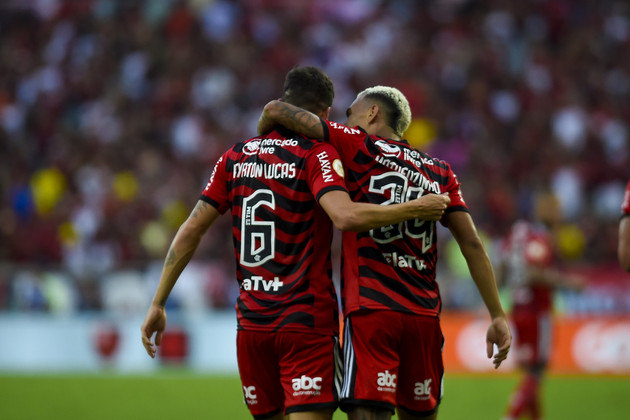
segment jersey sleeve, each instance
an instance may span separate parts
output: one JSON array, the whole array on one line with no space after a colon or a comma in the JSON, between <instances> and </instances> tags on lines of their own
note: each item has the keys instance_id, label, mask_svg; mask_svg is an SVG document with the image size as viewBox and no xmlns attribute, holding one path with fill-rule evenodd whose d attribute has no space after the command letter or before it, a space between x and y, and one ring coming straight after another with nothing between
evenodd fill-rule
<instances>
[{"instance_id":1,"label":"jersey sleeve","mask_svg":"<svg viewBox=\"0 0 630 420\"><path fill-rule=\"evenodd\" d=\"M345 184L343 166L337 151L332 145L325 143L317 143L309 152L306 159L307 182L315 198L319 201L322 195L330 191L336 190L347 191Z\"/></svg>"},{"instance_id":2,"label":"jersey sleeve","mask_svg":"<svg viewBox=\"0 0 630 420\"><path fill-rule=\"evenodd\" d=\"M629 181L626 188L624 197L621 210L622 212L622 217L629 216L630 216L630 179Z\"/></svg>"},{"instance_id":3,"label":"jersey sleeve","mask_svg":"<svg viewBox=\"0 0 630 420\"><path fill-rule=\"evenodd\" d=\"M323 127L324 135L324 141L328 142L336 148L341 156L352 155L356 150L356 142L362 142L365 138L367 134L357 127L353 128L331 121L325 120L320 118Z\"/></svg>"},{"instance_id":4,"label":"jersey sleeve","mask_svg":"<svg viewBox=\"0 0 630 420\"><path fill-rule=\"evenodd\" d=\"M463 198L461 190L461 185L457 177L452 170L448 164L448 175L446 187L444 192L447 193L451 201L444 213L449 213L455 211L464 211L469 212L468 207Z\"/></svg>"},{"instance_id":5,"label":"jersey sleeve","mask_svg":"<svg viewBox=\"0 0 630 420\"><path fill-rule=\"evenodd\" d=\"M461 190L461 185L457 177L453 172L449 165L447 164L447 182L443 192L447 194L451 200L443 215L439 222L444 226L448 226L447 220L444 216L452 212L460 211L469 212L469 210L463 198Z\"/></svg>"},{"instance_id":6,"label":"jersey sleeve","mask_svg":"<svg viewBox=\"0 0 630 420\"><path fill-rule=\"evenodd\" d=\"M230 207L228 188L226 164L228 152L226 152L217 162L215 165L209 180L199 199L208 203L214 207L222 214Z\"/></svg>"}]
</instances>

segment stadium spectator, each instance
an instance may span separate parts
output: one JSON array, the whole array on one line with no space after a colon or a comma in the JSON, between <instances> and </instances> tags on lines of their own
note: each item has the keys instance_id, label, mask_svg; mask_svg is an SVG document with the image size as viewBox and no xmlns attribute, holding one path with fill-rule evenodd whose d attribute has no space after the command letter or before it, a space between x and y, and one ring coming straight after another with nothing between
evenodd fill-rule
<instances>
[{"instance_id":1,"label":"stadium spectator","mask_svg":"<svg viewBox=\"0 0 630 420\"><path fill-rule=\"evenodd\" d=\"M627 185L622 207L622 214L619 227L619 233L618 256L621 267L626 271L630 272L630 219L626 216L630 216L630 180Z\"/></svg>"},{"instance_id":2,"label":"stadium spectator","mask_svg":"<svg viewBox=\"0 0 630 420\"><path fill-rule=\"evenodd\" d=\"M556 257L556 236L562 220L559 199L551 193L540 193L535 199L535 222L519 221L515 223L504 243L504 256L500 272L502 282L511 288L513 304L512 309L512 319L515 330L515 351L519 363L525 373L510 400L505 419L517 419L524 415L536 420L543 418L540 394L541 383L546 365L549 359L552 338L551 317L553 298L553 289L562 287L578 290L584 287L584 281L581 277L564 274L554 268Z\"/></svg>"},{"instance_id":3,"label":"stadium spectator","mask_svg":"<svg viewBox=\"0 0 630 420\"><path fill-rule=\"evenodd\" d=\"M406 135L412 144L451 163L456 173L465 180L468 204L479 211L475 223L496 242L516 219L527 212L527 198L549 178L583 245L574 256L594 264L616 264L619 203L628 177L629 154L630 73L625 54L630 36L630 9L624 1L570 2L562 0L519 2L461 1L439 2L334 0L330 1L252 0L241 1L3 0L0 7L0 260L11 262L7 269L8 307L15 308L14 280L38 266L69 270L73 279L91 278L98 290L112 271L132 268L140 271L165 254L172 236L191 210L184 204L208 178L206 171L235 137L244 138L253 131L261 108L273 94L287 70L297 64L319 65L333 78L340 102L351 102L353 93L377 80L400 88L406 93L415 116ZM231 233L231 224L220 221L199 245L207 263L231 271L229 251L222 245ZM218 288L229 293L218 302L230 302L235 292L229 274ZM626 309L629 301L617 293L608 295ZM202 279L209 291L220 279ZM218 307L211 296L205 297L207 307ZM444 285L452 276L442 269Z\"/></svg>"},{"instance_id":4,"label":"stadium spectator","mask_svg":"<svg viewBox=\"0 0 630 420\"><path fill-rule=\"evenodd\" d=\"M442 357L443 339L439 322L442 306L436 278L437 248L435 221L418 219L365 232L343 232L342 306L344 313L344 383L341 395L341 406L351 419L374 418L389 418L396 408L400 419L437 418L437 409L442 397L443 362ZM493 345L499 346L493 361L496 369L507 356L511 339L506 317L501 305L491 264L462 196L459 182L448 163L413 148L402 137L412 119L408 101L398 89L376 85L361 92L347 110L347 126L324 120L309 112L279 101L273 101L266 105L259 121L259 133L268 133L276 123L311 137L325 139L337 148L348 174L347 185L354 200L378 204L398 203L421 196L448 194L451 202L440 221L449 228L466 260L471 274L491 316L491 321L486 337L488 359L493 355Z\"/></svg>"},{"instance_id":5,"label":"stadium spectator","mask_svg":"<svg viewBox=\"0 0 630 420\"><path fill-rule=\"evenodd\" d=\"M237 359L246 402L254 418L292 418L295 412L303 419L330 419L337 405L338 385L338 304L333 284L330 252L332 225L326 214L340 230L364 230L417 218L435 220L441 217L449 201L448 197L441 195L421 197L402 204L387 207L371 204L352 202L345 187L341 162L335 149L329 144L309 140L280 128L268 134L238 143L220 157L194 210L178 231L168 253L158 288L142 327L142 340L149 355L154 357L165 327L166 317L164 307L171 290L195 251L203 235L219 215L230 209L232 214L237 274L240 291L236 304L238 326L237 341ZM283 91L283 100L307 108L324 118L328 116L334 94L332 82L324 73L313 67L292 69L287 75ZM150 341L155 332L155 345Z\"/></svg>"}]
</instances>

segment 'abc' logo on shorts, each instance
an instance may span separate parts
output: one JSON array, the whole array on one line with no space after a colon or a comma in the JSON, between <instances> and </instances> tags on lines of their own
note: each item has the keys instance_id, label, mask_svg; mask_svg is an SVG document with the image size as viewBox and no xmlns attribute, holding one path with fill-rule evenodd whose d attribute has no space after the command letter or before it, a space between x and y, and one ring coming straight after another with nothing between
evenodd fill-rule
<instances>
[{"instance_id":1,"label":"'abc' logo on shorts","mask_svg":"<svg viewBox=\"0 0 630 420\"><path fill-rule=\"evenodd\" d=\"M314 390L318 391L321 390L321 386L322 378L320 377L316 377L312 378L304 375L302 375L301 378L292 378L292 387L294 391L299 391L303 390L305 391Z\"/></svg>"},{"instance_id":2,"label":"'abc' logo on shorts","mask_svg":"<svg viewBox=\"0 0 630 420\"><path fill-rule=\"evenodd\" d=\"M397 375L395 374L390 374L388 370L384 371L386 372L382 372L378 373L377 385L381 387L395 388L396 386L396 379Z\"/></svg>"},{"instance_id":3,"label":"'abc' logo on shorts","mask_svg":"<svg viewBox=\"0 0 630 420\"><path fill-rule=\"evenodd\" d=\"M431 392L431 385L432 379L426 379L422 382L416 382L414 385L414 394L418 397L429 397ZM421 398L419 399L423 399L425 398Z\"/></svg>"},{"instance_id":4,"label":"'abc' logo on shorts","mask_svg":"<svg viewBox=\"0 0 630 420\"><path fill-rule=\"evenodd\" d=\"M246 400L256 400L257 396L255 392L256 390L255 386L243 386L243 390L244 394Z\"/></svg>"}]
</instances>

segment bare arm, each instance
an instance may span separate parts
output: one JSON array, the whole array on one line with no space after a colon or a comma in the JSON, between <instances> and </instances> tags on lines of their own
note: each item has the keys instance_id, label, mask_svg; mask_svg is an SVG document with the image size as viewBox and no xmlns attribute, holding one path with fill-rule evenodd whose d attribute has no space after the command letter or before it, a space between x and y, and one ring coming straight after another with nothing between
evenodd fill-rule
<instances>
[{"instance_id":1,"label":"bare arm","mask_svg":"<svg viewBox=\"0 0 630 420\"><path fill-rule=\"evenodd\" d=\"M151 357L155 357L156 349L151 340L152 335L156 332L155 344L159 346L166 321L166 316L164 308L169 295L180 275L192 257L203 235L220 214L214 207L200 199L188 218L180 227L171 244L165 260L159 284L141 329L143 346Z\"/></svg>"},{"instance_id":2,"label":"bare arm","mask_svg":"<svg viewBox=\"0 0 630 420\"><path fill-rule=\"evenodd\" d=\"M152 303L163 307L174 285L182 272L192 257L202 237L211 225L220 214L214 207L200 199L197 203L187 220L181 225L172 242L165 260L160 281Z\"/></svg>"},{"instance_id":3,"label":"bare arm","mask_svg":"<svg viewBox=\"0 0 630 420\"><path fill-rule=\"evenodd\" d=\"M446 195L431 194L403 203L383 206L375 204L353 202L347 192L336 190L325 194L320 198L319 203L329 216L337 228L343 231L363 231L394 224L411 219L417 219L437 221L442 217L443 213L451 199Z\"/></svg>"},{"instance_id":4,"label":"bare arm","mask_svg":"<svg viewBox=\"0 0 630 420\"><path fill-rule=\"evenodd\" d=\"M306 110L278 100L273 100L265 106L259 120L258 127L258 135L267 134L273 130L274 126L279 125L283 126L290 130L310 138L320 139L324 139L324 130L322 126L320 118L316 115Z\"/></svg>"},{"instance_id":5,"label":"bare arm","mask_svg":"<svg viewBox=\"0 0 630 420\"><path fill-rule=\"evenodd\" d=\"M618 257L621 266L625 271L630 272L630 216L626 216L621 219L619 227Z\"/></svg>"},{"instance_id":6,"label":"bare arm","mask_svg":"<svg viewBox=\"0 0 630 420\"><path fill-rule=\"evenodd\" d=\"M584 288L585 284L585 279L580 276L570 274L566 274L556 269L550 268L529 267L527 273L528 282L533 285L543 285L552 288L566 288L576 290L580 290Z\"/></svg>"},{"instance_id":7,"label":"bare arm","mask_svg":"<svg viewBox=\"0 0 630 420\"><path fill-rule=\"evenodd\" d=\"M495 278L489 258L478 235L472 219L468 213L459 211L446 215L448 226L459 246L462 253L466 260L471 275L490 314L492 321L487 333L487 356L492 358L493 344L498 345L498 352L494 357L493 363L496 369L507 356L511 343L511 335L507 323L507 319L500 302Z\"/></svg>"}]
</instances>

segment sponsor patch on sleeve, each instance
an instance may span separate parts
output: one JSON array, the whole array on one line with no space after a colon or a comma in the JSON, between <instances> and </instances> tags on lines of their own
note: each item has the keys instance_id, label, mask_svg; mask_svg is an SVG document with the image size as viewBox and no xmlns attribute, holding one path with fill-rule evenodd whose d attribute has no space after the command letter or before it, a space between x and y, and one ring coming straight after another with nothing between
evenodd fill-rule
<instances>
[{"instance_id":1,"label":"sponsor patch on sleeve","mask_svg":"<svg viewBox=\"0 0 630 420\"><path fill-rule=\"evenodd\" d=\"M338 159L335 159L332 164L333 168L338 175L342 178L346 177L345 176L344 170L342 162Z\"/></svg>"}]
</instances>

